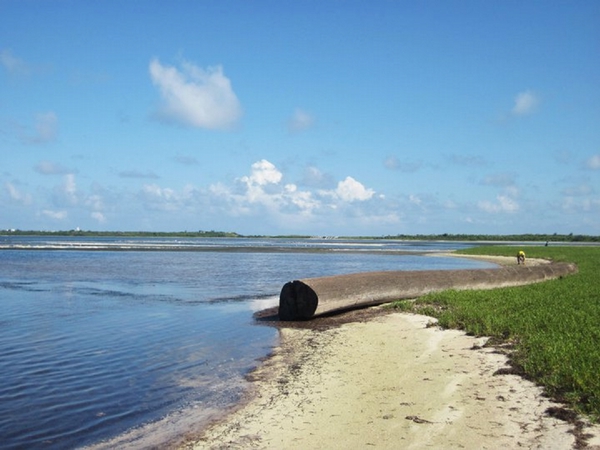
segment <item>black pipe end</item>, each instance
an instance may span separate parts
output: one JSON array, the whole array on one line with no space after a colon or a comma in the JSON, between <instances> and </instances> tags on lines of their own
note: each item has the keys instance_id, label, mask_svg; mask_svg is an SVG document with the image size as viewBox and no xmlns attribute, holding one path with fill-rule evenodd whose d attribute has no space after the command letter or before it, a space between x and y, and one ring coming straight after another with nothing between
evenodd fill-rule
<instances>
[{"instance_id":1,"label":"black pipe end","mask_svg":"<svg viewBox=\"0 0 600 450\"><path fill-rule=\"evenodd\" d=\"M295 280L285 284L282 289L280 294L279 309L279 319L283 321L288 321L309 320L314 316L318 303L318 296L311 287L299 280Z\"/></svg>"}]
</instances>

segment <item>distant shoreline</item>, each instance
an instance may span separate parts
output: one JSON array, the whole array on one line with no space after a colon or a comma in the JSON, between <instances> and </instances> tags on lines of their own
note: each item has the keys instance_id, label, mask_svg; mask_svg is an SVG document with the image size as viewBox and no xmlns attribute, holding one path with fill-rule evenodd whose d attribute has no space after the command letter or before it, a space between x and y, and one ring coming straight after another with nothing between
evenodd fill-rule
<instances>
[{"instance_id":1,"label":"distant shoreline","mask_svg":"<svg viewBox=\"0 0 600 450\"><path fill-rule=\"evenodd\" d=\"M427 241L437 241L484 243L530 242L542 242L551 244L581 242L595 242L600 243L600 236L565 234L521 234L499 235L463 234L447 234L449 233L424 235L419 234L413 235L406 234L375 236L340 236L318 235L246 235L228 231L102 231L80 230L79 229L50 231L34 230L5 229L0 231L0 236L6 237L15 236L41 236L72 237L123 237L162 238L166 237L181 238L251 238L274 239L322 239L333 240L340 239L361 240L365 239L380 240Z\"/></svg>"}]
</instances>

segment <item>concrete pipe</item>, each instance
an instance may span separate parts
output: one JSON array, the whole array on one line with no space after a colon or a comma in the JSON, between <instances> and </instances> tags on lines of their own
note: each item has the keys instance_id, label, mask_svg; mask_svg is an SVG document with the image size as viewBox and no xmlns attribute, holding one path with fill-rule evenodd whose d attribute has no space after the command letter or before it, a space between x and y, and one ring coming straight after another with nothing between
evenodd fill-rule
<instances>
[{"instance_id":1,"label":"concrete pipe","mask_svg":"<svg viewBox=\"0 0 600 450\"><path fill-rule=\"evenodd\" d=\"M451 289L490 289L500 287L515 286L539 282L563 276L577 271L576 265L567 263L550 263L530 266L510 266L493 269L371 272L296 280L286 283L281 290L279 304L279 319L289 321L308 320L316 316L339 311L381 304L401 299L416 298L430 292Z\"/></svg>"}]
</instances>

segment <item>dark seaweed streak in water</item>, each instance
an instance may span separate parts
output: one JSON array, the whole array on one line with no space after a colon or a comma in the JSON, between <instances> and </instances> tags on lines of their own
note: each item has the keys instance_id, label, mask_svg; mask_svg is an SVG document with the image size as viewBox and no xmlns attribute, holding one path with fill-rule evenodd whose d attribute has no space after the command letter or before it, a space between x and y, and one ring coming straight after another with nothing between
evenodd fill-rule
<instances>
[{"instance_id":1,"label":"dark seaweed streak in water","mask_svg":"<svg viewBox=\"0 0 600 450\"><path fill-rule=\"evenodd\" d=\"M281 286L290 279L371 270L435 268L457 268L463 261L380 254L211 252L124 252L0 250L0 375L0 448L71 448L93 443L163 417L173 411L194 407L200 408L230 405L240 394L244 375L269 351L276 337L275 329L255 325L252 317L253 303L266 298L276 301Z\"/></svg>"}]
</instances>

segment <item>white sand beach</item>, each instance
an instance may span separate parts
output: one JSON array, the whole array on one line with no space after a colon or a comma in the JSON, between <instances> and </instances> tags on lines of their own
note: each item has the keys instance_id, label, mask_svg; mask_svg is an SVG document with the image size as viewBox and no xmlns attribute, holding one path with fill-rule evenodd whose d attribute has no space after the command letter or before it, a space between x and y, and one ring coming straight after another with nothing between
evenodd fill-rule
<instances>
[{"instance_id":1,"label":"white sand beach","mask_svg":"<svg viewBox=\"0 0 600 450\"><path fill-rule=\"evenodd\" d=\"M600 428L581 420L574 424L551 417L546 413L548 408L561 406L544 397L540 388L516 375L497 375L496 370L508 367L506 356L492 348L482 347L487 339L470 337L459 331L438 329L430 317L392 312L322 330L282 328L282 344L253 375L254 381L246 403L210 427L201 435L192 437L180 447L190 449L359 449L367 448L401 449L505 449L510 448L547 449L600 448Z\"/></svg>"}]
</instances>

